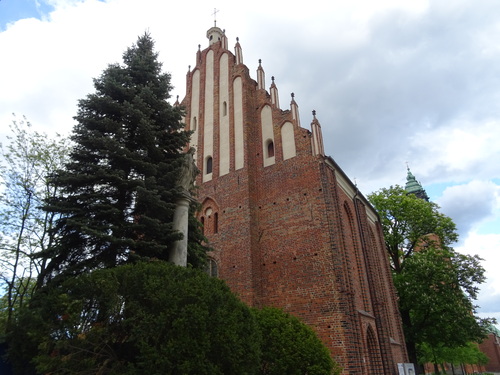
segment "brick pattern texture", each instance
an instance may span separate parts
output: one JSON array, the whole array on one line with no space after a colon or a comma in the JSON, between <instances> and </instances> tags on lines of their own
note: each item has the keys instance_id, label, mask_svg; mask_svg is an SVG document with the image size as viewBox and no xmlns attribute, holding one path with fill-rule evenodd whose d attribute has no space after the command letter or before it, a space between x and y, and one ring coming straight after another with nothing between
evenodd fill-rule
<instances>
[{"instance_id":1,"label":"brick pattern texture","mask_svg":"<svg viewBox=\"0 0 500 375\"><path fill-rule=\"evenodd\" d=\"M204 183L198 175L198 198L202 205L199 215L213 250L211 256L217 263L219 275L244 301L253 306L277 306L300 318L314 329L330 350L333 358L343 366L343 374L397 374L397 363L407 361L401 324L380 225L373 209L331 157L311 154L311 132L298 126L289 110L282 110L273 105L267 90L258 89L245 64L237 64L234 55L217 42L196 54L196 66L187 73L187 95L181 104L186 108L186 127L190 129L191 79L196 70L201 74L199 111L213 110L213 179ZM234 93L230 83L228 110L230 125L230 173L219 176L218 156L219 138L219 59L223 53L229 54L229 82L240 76L243 83L244 167L236 170L234 163ZM267 105L272 106L275 163L264 168L260 110ZM210 49L215 53L214 74L215 78L213 108L205 108L205 56ZM294 124L296 156L284 161L281 141L281 125L288 121ZM203 171L203 116L199 115L197 162L199 169Z\"/></svg>"},{"instance_id":2,"label":"brick pattern texture","mask_svg":"<svg viewBox=\"0 0 500 375\"><path fill-rule=\"evenodd\" d=\"M485 371L491 372L500 373L500 338L495 334L491 333L483 342L479 344L480 350L487 356L489 360L485 367Z\"/></svg>"}]
</instances>

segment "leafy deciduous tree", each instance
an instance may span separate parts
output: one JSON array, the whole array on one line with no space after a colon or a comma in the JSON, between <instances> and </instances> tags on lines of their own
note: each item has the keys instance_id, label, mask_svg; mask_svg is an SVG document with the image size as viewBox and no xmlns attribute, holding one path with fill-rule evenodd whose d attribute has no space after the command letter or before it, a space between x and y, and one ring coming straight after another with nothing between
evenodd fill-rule
<instances>
[{"instance_id":1,"label":"leafy deciduous tree","mask_svg":"<svg viewBox=\"0 0 500 375\"><path fill-rule=\"evenodd\" d=\"M379 190L368 197L380 215L387 249L394 273L394 281L399 297L399 307L403 323L409 356L412 362L417 363L417 346L426 344L432 347L446 346L451 348L461 346L480 339L486 335L486 325L491 322L487 319L480 319L474 315L475 311L474 301L477 297L478 285L484 282L484 271L477 256L462 255L454 251L450 245L458 238L453 220L438 212L439 207L435 203L429 202L407 193L402 187L396 186Z\"/></svg>"},{"instance_id":2,"label":"leafy deciduous tree","mask_svg":"<svg viewBox=\"0 0 500 375\"><path fill-rule=\"evenodd\" d=\"M484 271L477 256L466 256L451 250L429 248L424 251L417 252L407 259L404 270L400 273L394 275L394 281L399 297L399 305L404 325L406 341L419 345L425 344L432 348L444 347L453 348L465 345L469 342L478 342L486 336L489 319L481 319L474 315L476 307L473 302L477 297L477 284L484 282Z\"/></svg>"},{"instance_id":3,"label":"leafy deciduous tree","mask_svg":"<svg viewBox=\"0 0 500 375\"><path fill-rule=\"evenodd\" d=\"M451 219L438 211L439 207L435 203L426 201L408 193L401 186L392 186L388 188L383 188L376 192L369 195L369 199L380 215L386 247L394 272L399 273L403 269L405 260L413 254L425 238L429 245L437 245L429 242L434 238L425 237L431 233L438 239L440 247L444 248L455 242L458 238L455 225Z\"/></svg>"},{"instance_id":4,"label":"leafy deciduous tree","mask_svg":"<svg viewBox=\"0 0 500 375\"><path fill-rule=\"evenodd\" d=\"M433 363L435 366L435 371L439 364L449 363L453 365L462 365L466 364L479 365L485 365L489 359L484 353L480 351L478 345L474 343L468 343L464 345L451 348L443 346L432 347L425 343L419 346L420 359L422 363Z\"/></svg>"},{"instance_id":5,"label":"leafy deciduous tree","mask_svg":"<svg viewBox=\"0 0 500 375\"><path fill-rule=\"evenodd\" d=\"M52 137L32 130L31 125L26 119L12 121L11 134L6 145L0 145L2 161L0 167L0 273L1 281L6 287L6 293L1 303L1 309L4 313L4 330L8 327L13 317L14 310L20 308L30 296L34 288L34 280L39 272L44 272L45 260L35 259L35 254L44 251L52 245L54 239L51 229L58 214L45 212L41 207L46 199L50 199L58 194L57 187L50 182L49 176L54 170L62 167L67 159L69 151L69 143L67 139L57 134Z\"/></svg>"}]
</instances>

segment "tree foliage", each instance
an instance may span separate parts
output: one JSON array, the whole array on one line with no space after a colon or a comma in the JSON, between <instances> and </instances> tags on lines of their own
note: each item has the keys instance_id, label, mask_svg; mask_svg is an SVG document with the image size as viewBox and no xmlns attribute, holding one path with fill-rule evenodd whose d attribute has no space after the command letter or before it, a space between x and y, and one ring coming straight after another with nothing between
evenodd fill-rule
<instances>
[{"instance_id":1,"label":"tree foliage","mask_svg":"<svg viewBox=\"0 0 500 375\"><path fill-rule=\"evenodd\" d=\"M313 330L298 319L276 308L268 307L255 311L263 339L263 348L260 375L280 375L284 374L295 375L321 375L340 374L341 370L332 359L328 350L317 336Z\"/></svg>"},{"instance_id":2,"label":"tree foliage","mask_svg":"<svg viewBox=\"0 0 500 375\"><path fill-rule=\"evenodd\" d=\"M26 358L33 358L38 373L65 374L208 374L256 374L260 357L260 332L251 310L238 299L221 280L210 277L200 270L180 267L160 261L153 261L121 266L110 269L99 270L67 279L55 288L42 289L31 303L31 308L22 315L18 331L12 342L11 352L13 357L23 352ZM17 361L18 371L27 360L23 359Z\"/></svg>"},{"instance_id":3,"label":"tree foliage","mask_svg":"<svg viewBox=\"0 0 500 375\"><path fill-rule=\"evenodd\" d=\"M479 348L476 343L467 343L464 345L451 348L442 345L434 347L424 343L419 347L420 359L421 363L428 363L439 364L450 363L454 365L471 364L480 365L484 365L488 363L489 359Z\"/></svg>"},{"instance_id":4,"label":"tree foliage","mask_svg":"<svg viewBox=\"0 0 500 375\"><path fill-rule=\"evenodd\" d=\"M184 130L181 121L182 111L177 107L172 107L167 101L170 95L170 75L162 72L152 38L147 33L123 54L123 65L112 64L94 81L95 91L80 102L72 139L75 144L66 167L55 174L53 181L63 193L48 203L46 210L62 215L56 226L57 243L39 256L50 260L39 280L41 285L60 275L74 275L94 269L112 267L142 259L168 259L169 247L182 235L171 228L176 199L181 194L176 182L183 162L183 150L188 143L190 133ZM190 239L198 241L197 246L191 245L191 263L203 263L204 253L198 227L191 221L191 233L198 232L198 236L192 235Z\"/></svg>"},{"instance_id":5,"label":"tree foliage","mask_svg":"<svg viewBox=\"0 0 500 375\"><path fill-rule=\"evenodd\" d=\"M458 238L455 225L450 218L440 213L437 205L407 193L402 187L396 186L381 190L369 195L369 199L380 215L388 254L392 266L395 285L399 296L399 307L402 318L408 352L412 362L417 363L417 347L427 346L433 348L443 347L456 348L481 339L486 336L486 327L492 320L478 318L475 314L478 285L485 281L484 270L480 263L481 259L477 256L458 254L451 246Z\"/></svg>"},{"instance_id":6,"label":"tree foliage","mask_svg":"<svg viewBox=\"0 0 500 375\"><path fill-rule=\"evenodd\" d=\"M0 171L0 273L1 283L6 287L6 293L1 303L3 331L13 318L14 311L22 306L31 295L34 288L33 281L39 272L43 271L46 265L45 260L36 258L35 254L42 252L51 246L54 240L51 229L58 214L45 212L41 207L46 199L50 199L58 194L58 188L50 182L49 176L54 170L62 167L67 159L69 151L69 140L57 134L52 137L33 130L31 125L25 118L21 120L15 119L10 126L11 133L7 138L7 143L0 145L1 158Z\"/></svg>"},{"instance_id":7,"label":"tree foliage","mask_svg":"<svg viewBox=\"0 0 500 375\"><path fill-rule=\"evenodd\" d=\"M411 257L407 259L404 270L399 274L394 275L394 281L399 297L399 305L404 320L408 314L410 321L405 324L405 333L406 339L419 345L426 344L431 347L459 347L471 342L477 342L486 336L489 320L481 319L474 315L476 308L473 302L477 297L477 284L484 282L484 271L477 256L470 256L459 254L451 250L429 248L424 251L417 252Z\"/></svg>"},{"instance_id":8,"label":"tree foliage","mask_svg":"<svg viewBox=\"0 0 500 375\"><path fill-rule=\"evenodd\" d=\"M457 241L456 226L450 218L439 212L439 206L432 202L428 202L408 193L401 186L392 186L388 188L383 188L369 195L369 200L380 215L387 252L388 252L393 270L397 273L402 271L406 259L410 257L418 247L423 245L422 241L425 240L427 246L439 246L445 248ZM428 237L429 233L436 237Z\"/></svg>"},{"instance_id":9,"label":"tree foliage","mask_svg":"<svg viewBox=\"0 0 500 375\"><path fill-rule=\"evenodd\" d=\"M210 277L200 270L178 267L162 261L150 261L124 265L67 278L55 287L44 287L37 291L29 309L23 309L16 332L11 339L10 357L16 366L16 374L48 373L53 374L135 374L139 373L184 374L250 374L331 375L340 374L341 370L331 358L328 350L313 331L298 319L276 308L250 309L233 294L222 280Z\"/></svg>"}]
</instances>

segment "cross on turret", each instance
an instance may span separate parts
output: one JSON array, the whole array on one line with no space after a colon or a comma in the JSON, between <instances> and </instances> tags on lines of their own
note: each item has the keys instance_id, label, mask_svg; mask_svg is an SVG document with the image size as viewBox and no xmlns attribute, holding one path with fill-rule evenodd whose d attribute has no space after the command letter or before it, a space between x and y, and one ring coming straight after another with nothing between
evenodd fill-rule
<instances>
[{"instance_id":1,"label":"cross on turret","mask_svg":"<svg viewBox=\"0 0 500 375\"><path fill-rule=\"evenodd\" d=\"M214 10L212 14L214 18L214 27L216 27L216 15L219 11L219 9L218 11L215 7Z\"/></svg>"}]
</instances>

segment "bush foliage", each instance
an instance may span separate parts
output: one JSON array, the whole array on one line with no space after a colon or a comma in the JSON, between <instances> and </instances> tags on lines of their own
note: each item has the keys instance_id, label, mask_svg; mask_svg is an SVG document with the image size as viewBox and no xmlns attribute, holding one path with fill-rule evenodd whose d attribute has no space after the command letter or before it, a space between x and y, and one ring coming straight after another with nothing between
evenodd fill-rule
<instances>
[{"instance_id":1,"label":"bush foliage","mask_svg":"<svg viewBox=\"0 0 500 375\"><path fill-rule=\"evenodd\" d=\"M18 332L20 340L11 349L27 348L26 341L30 337L31 348L39 347L32 354L38 373L63 374L136 374L140 373L163 374L256 374L260 356L260 332L251 310L238 299L221 280L212 278L200 271L174 266L164 262L142 262L136 264L101 270L69 279L56 288L38 294L30 309L23 314Z\"/></svg>"}]
</instances>

